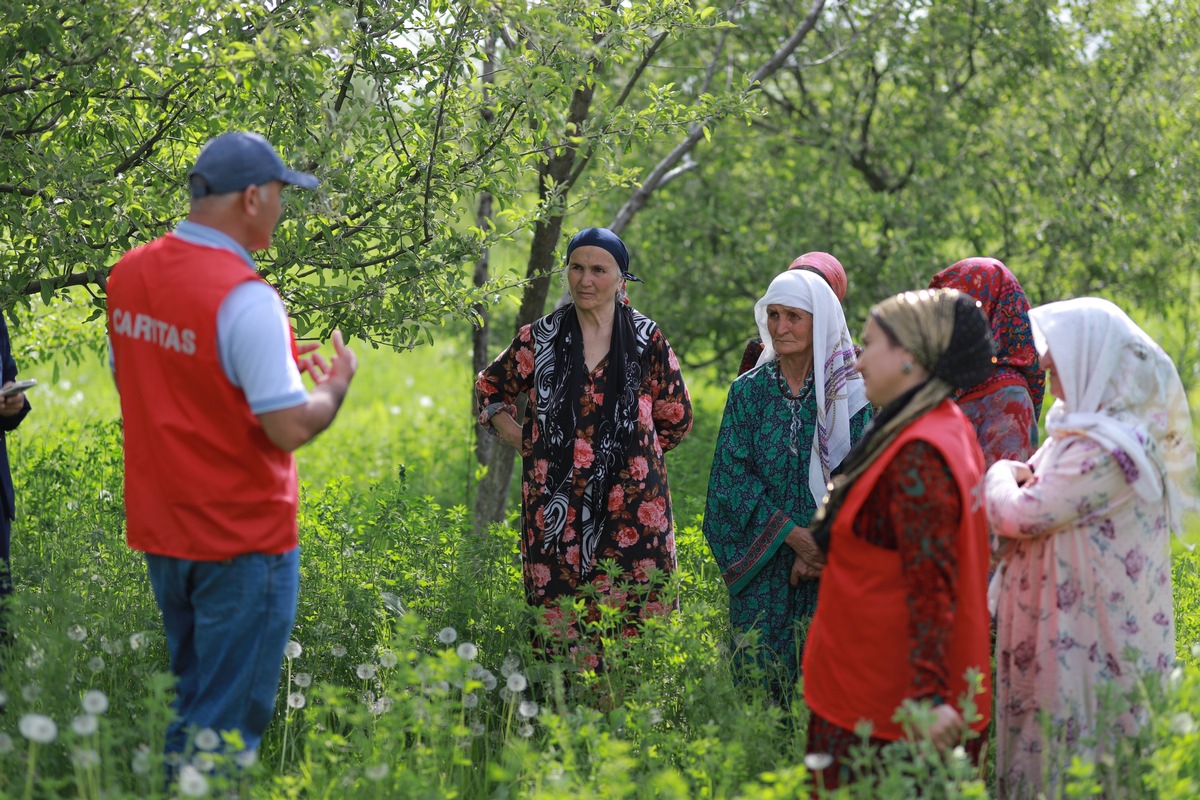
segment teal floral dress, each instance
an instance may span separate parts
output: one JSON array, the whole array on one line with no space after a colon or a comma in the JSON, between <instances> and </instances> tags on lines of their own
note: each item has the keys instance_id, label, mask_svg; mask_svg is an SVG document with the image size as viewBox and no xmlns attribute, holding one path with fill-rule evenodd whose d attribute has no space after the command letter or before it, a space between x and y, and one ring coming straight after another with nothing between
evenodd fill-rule
<instances>
[{"instance_id":1,"label":"teal floral dress","mask_svg":"<svg viewBox=\"0 0 1200 800\"><path fill-rule=\"evenodd\" d=\"M802 656L805 632L816 607L819 581L810 579L793 588L789 582L795 552L783 542L794 526L809 526L819 499L812 496L808 475L818 416L812 372L798 395L792 395L776 361L770 361L740 376L730 388L711 470L703 529L730 593L730 618L734 636L735 664L745 680L755 665L782 700L791 694ZM869 404L858 411L850 421L851 440L856 444L872 415ZM756 658L746 659L751 631L757 640Z\"/></svg>"}]
</instances>

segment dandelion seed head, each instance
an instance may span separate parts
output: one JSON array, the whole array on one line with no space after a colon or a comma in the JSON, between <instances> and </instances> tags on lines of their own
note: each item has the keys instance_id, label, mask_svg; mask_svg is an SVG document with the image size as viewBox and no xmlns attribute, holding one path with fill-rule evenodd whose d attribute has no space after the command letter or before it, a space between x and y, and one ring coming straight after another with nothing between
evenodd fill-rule
<instances>
[{"instance_id":1,"label":"dandelion seed head","mask_svg":"<svg viewBox=\"0 0 1200 800\"><path fill-rule=\"evenodd\" d=\"M192 764L203 773L213 773L217 764L212 754L203 752L197 754L192 760Z\"/></svg>"},{"instance_id":2,"label":"dandelion seed head","mask_svg":"<svg viewBox=\"0 0 1200 800\"><path fill-rule=\"evenodd\" d=\"M102 656L93 656L87 663L88 668L94 673L102 672L105 667L106 663Z\"/></svg>"},{"instance_id":3,"label":"dandelion seed head","mask_svg":"<svg viewBox=\"0 0 1200 800\"><path fill-rule=\"evenodd\" d=\"M73 731L80 736L89 736L96 733L98 729L98 718L91 714L84 714L75 717L72 721L71 726Z\"/></svg>"},{"instance_id":4,"label":"dandelion seed head","mask_svg":"<svg viewBox=\"0 0 1200 800\"><path fill-rule=\"evenodd\" d=\"M73 749L71 759L74 765L84 769L96 766L100 763L100 756L94 749Z\"/></svg>"},{"instance_id":5,"label":"dandelion seed head","mask_svg":"<svg viewBox=\"0 0 1200 800\"><path fill-rule=\"evenodd\" d=\"M534 729L532 725L528 723L524 723L518 727L517 732L523 738L529 738L534 734Z\"/></svg>"},{"instance_id":6,"label":"dandelion seed head","mask_svg":"<svg viewBox=\"0 0 1200 800\"><path fill-rule=\"evenodd\" d=\"M301 688L306 688L310 686L312 682L312 675L309 673L303 672L293 675L292 682L297 686Z\"/></svg>"},{"instance_id":7,"label":"dandelion seed head","mask_svg":"<svg viewBox=\"0 0 1200 800\"><path fill-rule=\"evenodd\" d=\"M475 644L468 642L464 642L459 645L456 651L459 658L470 661L472 661L478 656L478 650Z\"/></svg>"},{"instance_id":8,"label":"dandelion seed head","mask_svg":"<svg viewBox=\"0 0 1200 800\"><path fill-rule=\"evenodd\" d=\"M208 793L208 782L204 775L193 765L187 764L180 769L178 776L178 789L184 795L191 797L202 797Z\"/></svg>"},{"instance_id":9,"label":"dandelion seed head","mask_svg":"<svg viewBox=\"0 0 1200 800\"><path fill-rule=\"evenodd\" d=\"M129 638L129 645L131 650L136 652L145 648L147 644L147 638L145 634L141 632L134 632Z\"/></svg>"},{"instance_id":10,"label":"dandelion seed head","mask_svg":"<svg viewBox=\"0 0 1200 800\"><path fill-rule=\"evenodd\" d=\"M386 669L394 668L398 663L398 658L396 654L388 649L380 653L378 660L380 666Z\"/></svg>"},{"instance_id":11,"label":"dandelion seed head","mask_svg":"<svg viewBox=\"0 0 1200 800\"><path fill-rule=\"evenodd\" d=\"M471 693L473 694L467 694L463 696L462 703L465 708L471 709L477 707L479 703L479 699L478 695Z\"/></svg>"},{"instance_id":12,"label":"dandelion seed head","mask_svg":"<svg viewBox=\"0 0 1200 800\"><path fill-rule=\"evenodd\" d=\"M478 737L484 735L486 729L483 723L476 721L470 722L469 728L472 736Z\"/></svg>"},{"instance_id":13,"label":"dandelion seed head","mask_svg":"<svg viewBox=\"0 0 1200 800\"><path fill-rule=\"evenodd\" d=\"M20 732L27 740L40 744L47 744L54 741L57 736L57 725L50 717L35 713L30 713L22 716L19 721L18 726Z\"/></svg>"},{"instance_id":14,"label":"dandelion seed head","mask_svg":"<svg viewBox=\"0 0 1200 800\"><path fill-rule=\"evenodd\" d=\"M365 776L372 781L381 781L388 775L389 767L385 762L368 766L364 771Z\"/></svg>"},{"instance_id":15,"label":"dandelion seed head","mask_svg":"<svg viewBox=\"0 0 1200 800\"><path fill-rule=\"evenodd\" d=\"M102 691L93 689L86 692L81 699L81 705L84 711L90 714L97 715L106 713L109 707L109 701L106 694Z\"/></svg>"},{"instance_id":16,"label":"dandelion seed head","mask_svg":"<svg viewBox=\"0 0 1200 800\"><path fill-rule=\"evenodd\" d=\"M440 630L436 637L441 644L449 645L455 642L457 638L457 631L452 627L447 626Z\"/></svg>"},{"instance_id":17,"label":"dandelion seed head","mask_svg":"<svg viewBox=\"0 0 1200 800\"><path fill-rule=\"evenodd\" d=\"M809 771L814 772L822 771L832 765L834 759L831 755L824 753L810 753L805 756L803 761L805 766Z\"/></svg>"},{"instance_id":18,"label":"dandelion seed head","mask_svg":"<svg viewBox=\"0 0 1200 800\"><path fill-rule=\"evenodd\" d=\"M31 683L22 687L22 698L28 703L33 703L39 698L41 690L39 685L35 683Z\"/></svg>"},{"instance_id":19,"label":"dandelion seed head","mask_svg":"<svg viewBox=\"0 0 1200 800\"><path fill-rule=\"evenodd\" d=\"M31 647L31 653L25 660L26 665L30 670L35 670L41 667L45 659L44 651L39 647L35 645Z\"/></svg>"},{"instance_id":20,"label":"dandelion seed head","mask_svg":"<svg viewBox=\"0 0 1200 800\"><path fill-rule=\"evenodd\" d=\"M294 640L290 640L285 646L284 651L284 656L290 660L297 658L302 654L302 648L300 643Z\"/></svg>"},{"instance_id":21,"label":"dandelion seed head","mask_svg":"<svg viewBox=\"0 0 1200 800\"><path fill-rule=\"evenodd\" d=\"M652 726L659 724L662 720L662 711L658 708L654 707L649 709L648 714L648 721Z\"/></svg>"},{"instance_id":22,"label":"dandelion seed head","mask_svg":"<svg viewBox=\"0 0 1200 800\"><path fill-rule=\"evenodd\" d=\"M0 754L6 754L12 752L14 749L14 743L11 737L8 733L0 731Z\"/></svg>"},{"instance_id":23,"label":"dandelion seed head","mask_svg":"<svg viewBox=\"0 0 1200 800\"><path fill-rule=\"evenodd\" d=\"M523 691L527 688L528 684L526 677L521 672L514 672L507 677L506 688L510 691L516 693Z\"/></svg>"},{"instance_id":24,"label":"dandelion seed head","mask_svg":"<svg viewBox=\"0 0 1200 800\"><path fill-rule=\"evenodd\" d=\"M217 750L221 744L221 740L220 736L214 729L206 727L196 732L193 743L197 750L205 752L212 752Z\"/></svg>"},{"instance_id":25,"label":"dandelion seed head","mask_svg":"<svg viewBox=\"0 0 1200 800\"><path fill-rule=\"evenodd\" d=\"M518 715L526 719L531 719L537 715L539 709L537 703L531 700L525 700L520 703L517 710Z\"/></svg>"},{"instance_id":26,"label":"dandelion seed head","mask_svg":"<svg viewBox=\"0 0 1200 800\"><path fill-rule=\"evenodd\" d=\"M356 668L356 674L359 679L364 681L369 680L375 676L376 672L376 668L373 664L367 663L361 663Z\"/></svg>"},{"instance_id":27,"label":"dandelion seed head","mask_svg":"<svg viewBox=\"0 0 1200 800\"><path fill-rule=\"evenodd\" d=\"M1191 652L1192 656L1196 658L1200 658L1200 641L1192 644L1191 648Z\"/></svg>"},{"instance_id":28,"label":"dandelion seed head","mask_svg":"<svg viewBox=\"0 0 1200 800\"><path fill-rule=\"evenodd\" d=\"M288 707L294 709L301 709L305 707L306 699L302 693L298 692L293 692L288 695L287 702Z\"/></svg>"},{"instance_id":29,"label":"dandelion seed head","mask_svg":"<svg viewBox=\"0 0 1200 800\"><path fill-rule=\"evenodd\" d=\"M346 655L346 648L342 645L338 644L330 647L331 654L335 657L340 658Z\"/></svg>"},{"instance_id":30,"label":"dandelion seed head","mask_svg":"<svg viewBox=\"0 0 1200 800\"><path fill-rule=\"evenodd\" d=\"M510 654L503 660L501 668L501 675L506 678L518 670L520 666L520 659L514 655Z\"/></svg>"},{"instance_id":31,"label":"dandelion seed head","mask_svg":"<svg viewBox=\"0 0 1200 800\"><path fill-rule=\"evenodd\" d=\"M84 642L87 638L87 630L81 625L76 624L67 629L67 637L72 641L78 643Z\"/></svg>"},{"instance_id":32,"label":"dandelion seed head","mask_svg":"<svg viewBox=\"0 0 1200 800\"><path fill-rule=\"evenodd\" d=\"M119 655L124 650L124 642L120 639L109 640L107 636L101 636L101 648L103 652L109 655Z\"/></svg>"},{"instance_id":33,"label":"dandelion seed head","mask_svg":"<svg viewBox=\"0 0 1200 800\"><path fill-rule=\"evenodd\" d=\"M1180 736L1185 736L1193 732L1196 728L1196 724L1194 719L1190 713L1186 712L1180 712L1173 715L1170 725L1170 729L1172 733Z\"/></svg>"},{"instance_id":34,"label":"dandelion seed head","mask_svg":"<svg viewBox=\"0 0 1200 800\"><path fill-rule=\"evenodd\" d=\"M138 775L146 775L150 770L150 761L149 746L140 743L131 759L131 770Z\"/></svg>"},{"instance_id":35,"label":"dandelion seed head","mask_svg":"<svg viewBox=\"0 0 1200 800\"><path fill-rule=\"evenodd\" d=\"M968 758L966 750L962 745L958 745L950 752L953 758L959 761L965 762Z\"/></svg>"},{"instance_id":36,"label":"dandelion seed head","mask_svg":"<svg viewBox=\"0 0 1200 800\"><path fill-rule=\"evenodd\" d=\"M247 749L239 751L235 754L234 759L235 763L242 769L247 769L257 763L258 759L258 751L255 749Z\"/></svg>"}]
</instances>

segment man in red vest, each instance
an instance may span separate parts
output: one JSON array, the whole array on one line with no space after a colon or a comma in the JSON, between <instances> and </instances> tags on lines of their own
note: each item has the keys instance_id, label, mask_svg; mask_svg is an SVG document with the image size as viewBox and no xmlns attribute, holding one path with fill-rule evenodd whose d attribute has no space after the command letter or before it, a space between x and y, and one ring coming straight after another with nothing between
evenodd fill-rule
<instances>
[{"instance_id":1,"label":"man in red vest","mask_svg":"<svg viewBox=\"0 0 1200 800\"><path fill-rule=\"evenodd\" d=\"M111 271L107 306L113 365L123 415L128 545L145 553L151 585L162 614L177 691L166 747L170 769L195 733L237 731L248 754L253 754L273 713L283 653L294 622L298 591L297 482L293 452L333 421L356 370L356 357L335 330L332 337L335 354L329 362L313 352L316 344L297 349L281 298L257 273L250 253L268 247L281 212L280 193L286 185L315 188L316 177L288 169L268 141L255 133L230 132L208 141L188 175L191 199L188 216L173 232L125 254ZM316 385L310 393L301 382L301 370L309 373Z\"/></svg>"}]
</instances>

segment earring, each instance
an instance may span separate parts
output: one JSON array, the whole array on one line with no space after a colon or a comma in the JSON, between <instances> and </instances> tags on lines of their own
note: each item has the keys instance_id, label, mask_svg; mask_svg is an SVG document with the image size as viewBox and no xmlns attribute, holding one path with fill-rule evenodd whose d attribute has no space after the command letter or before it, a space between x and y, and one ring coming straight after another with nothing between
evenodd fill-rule
<instances>
[{"instance_id":1,"label":"earring","mask_svg":"<svg viewBox=\"0 0 1200 800\"><path fill-rule=\"evenodd\" d=\"M905 362L902 366L901 370L903 374L907 375L911 373L913 369L913 362Z\"/></svg>"}]
</instances>

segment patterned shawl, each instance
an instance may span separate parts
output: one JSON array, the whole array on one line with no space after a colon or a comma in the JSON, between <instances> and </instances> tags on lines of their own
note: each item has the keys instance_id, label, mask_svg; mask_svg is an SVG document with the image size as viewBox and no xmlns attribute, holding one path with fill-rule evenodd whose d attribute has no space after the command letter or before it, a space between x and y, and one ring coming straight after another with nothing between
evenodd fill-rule
<instances>
[{"instance_id":1,"label":"patterned shawl","mask_svg":"<svg viewBox=\"0 0 1200 800\"><path fill-rule=\"evenodd\" d=\"M1052 407L1047 418L1047 429L1052 436L1083 435L1100 443L1119 461L1131 486L1147 501L1164 501L1172 531L1182 533L1184 513L1197 510L1197 471L1191 419L1186 395L1171 358L1116 305L1102 298L1085 297L1042 305L1031 312L1034 339L1039 353L1050 352L1065 399Z\"/></svg>"},{"instance_id":2,"label":"patterned shawl","mask_svg":"<svg viewBox=\"0 0 1200 800\"><path fill-rule=\"evenodd\" d=\"M594 457L589 467L575 466L576 421L587 375L583 349L583 336L574 304L567 305L533 323L535 392L539 435L534 447L548 460L547 486L552 495L544 507L543 545L546 549L563 546L572 486L577 475L586 479L581 516L581 571L589 572L606 519L609 488L625 463L625 453L638 431L639 393L643 377L641 355L658 325L622 303L616 303L600 424L591 441Z\"/></svg>"},{"instance_id":3,"label":"patterned shawl","mask_svg":"<svg viewBox=\"0 0 1200 800\"><path fill-rule=\"evenodd\" d=\"M776 276L766 293L755 305L755 318L765 347L757 363L762 364L778 358L767 325L767 305L775 304L801 309L813 315L813 357L814 389L817 401L817 433L813 443L808 476L813 498L818 501L825 495L832 469L838 466L851 448L850 418L868 404L861 375L854 370L855 355L842 308L830 286L819 275L803 270L790 270Z\"/></svg>"},{"instance_id":4,"label":"patterned shawl","mask_svg":"<svg viewBox=\"0 0 1200 800\"><path fill-rule=\"evenodd\" d=\"M997 358L995 374L978 385L956 392L956 400L967 394L974 394L1018 378L1026 384L1033 404L1035 419L1040 416L1045 390L1045 372L1040 368L1032 337L1029 315L1029 302L1018 280L1002 262L993 258L977 257L962 260L938 273L930 282L930 288L951 288L959 290L979 300L990 325Z\"/></svg>"}]
</instances>

